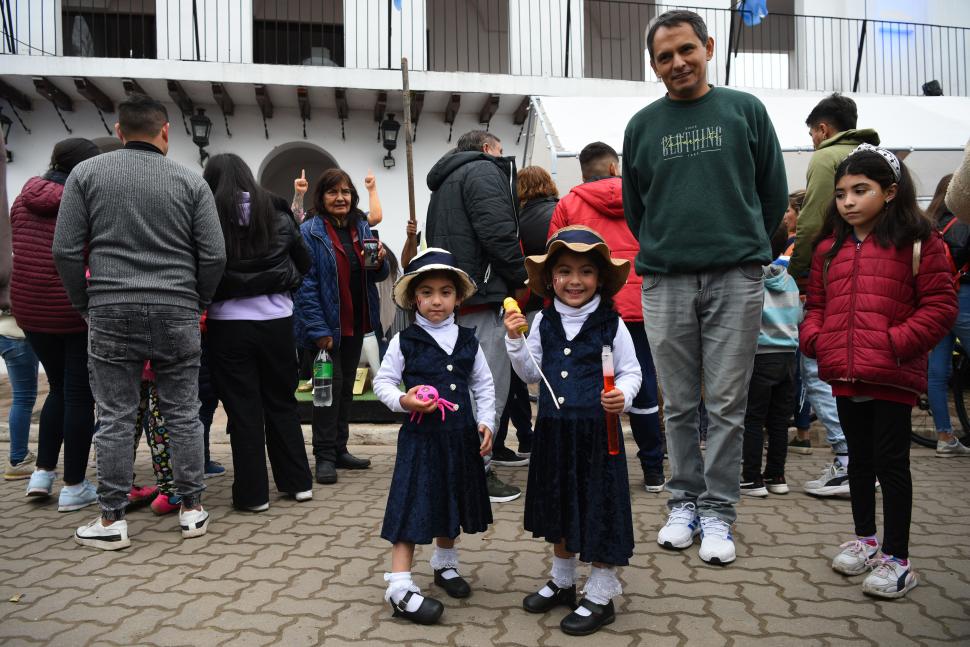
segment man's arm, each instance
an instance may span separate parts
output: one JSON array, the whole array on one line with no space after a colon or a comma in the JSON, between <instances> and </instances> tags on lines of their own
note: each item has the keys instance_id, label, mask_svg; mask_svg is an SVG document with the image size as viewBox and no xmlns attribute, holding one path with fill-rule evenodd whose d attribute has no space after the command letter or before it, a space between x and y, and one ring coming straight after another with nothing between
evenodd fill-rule
<instances>
[{"instance_id":1,"label":"man's arm","mask_svg":"<svg viewBox=\"0 0 970 647\"><path fill-rule=\"evenodd\" d=\"M644 207L641 198L639 178L636 170L631 161L633 157L632 149L634 144L628 125L624 136L621 171L622 179L622 199L625 219L634 237L639 240L641 224L643 219Z\"/></svg>"},{"instance_id":2,"label":"man's arm","mask_svg":"<svg viewBox=\"0 0 970 647\"><path fill-rule=\"evenodd\" d=\"M509 290L515 290L523 286L527 277L524 264L524 258L518 236L516 219L507 178L495 165L487 163L467 174L462 187L463 197L470 223L492 267L508 284Z\"/></svg>"},{"instance_id":3,"label":"man's arm","mask_svg":"<svg viewBox=\"0 0 970 647\"><path fill-rule=\"evenodd\" d=\"M197 289L201 308L210 303L222 277L226 262L225 242L213 196L208 186L202 183L197 190L196 206L193 222L193 235L196 243L197 253Z\"/></svg>"},{"instance_id":4,"label":"man's arm","mask_svg":"<svg viewBox=\"0 0 970 647\"><path fill-rule=\"evenodd\" d=\"M834 184L835 168L814 154L809 163L805 196L802 207L797 218L795 246L789 264L789 273L793 278L802 279L808 276L812 259L813 242L823 225L826 213L834 192Z\"/></svg>"},{"instance_id":5,"label":"man's arm","mask_svg":"<svg viewBox=\"0 0 970 647\"><path fill-rule=\"evenodd\" d=\"M788 205L788 185L783 156L777 136L767 111L759 101L758 150L756 162L756 188L760 198L763 220L767 239L770 241L780 224Z\"/></svg>"},{"instance_id":6,"label":"man's arm","mask_svg":"<svg viewBox=\"0 0 970 647\"><path fill-rule=\"evenodd\" d=\"M59 208L52 247L53 258L66 292L72 304L82 315L86 314L88 304L85 249L88 242L90 225L89 214L85 200L85 192L77 172L70 174L66 183Z\"/></svg>"}]
</instances>

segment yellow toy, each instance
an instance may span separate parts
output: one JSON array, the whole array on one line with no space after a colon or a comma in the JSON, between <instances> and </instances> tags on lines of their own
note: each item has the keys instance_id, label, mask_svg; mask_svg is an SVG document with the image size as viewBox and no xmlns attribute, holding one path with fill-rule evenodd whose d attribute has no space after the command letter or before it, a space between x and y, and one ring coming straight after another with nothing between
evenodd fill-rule
<instances>
[{"instance_id":1,"label":"yellow toy","mask_svg":"<svg viewBox=\"0 0 970 647\"><path fill-rule=\"evenodd\" d=\"M512 297L506 297L503 303L504 310L508 313L509 312L521 314L521 310L516 300ZM518 332L521 334L525 334L529 328L527 322L518 328Z\"/></svg>"}]
</instances>

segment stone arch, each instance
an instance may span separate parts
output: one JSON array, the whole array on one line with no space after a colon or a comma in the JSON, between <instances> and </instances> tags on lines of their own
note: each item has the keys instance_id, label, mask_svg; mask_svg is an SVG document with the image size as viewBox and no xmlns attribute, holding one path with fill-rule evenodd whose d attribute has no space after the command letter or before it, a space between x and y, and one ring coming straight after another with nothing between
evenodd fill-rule
<instances>
[{"instance_id":1,"label":"stone arch","mask_svg":"<svg viewBox=\"0 0 970 647\"><path fill-rule=\"evenodd\" d=\"M311 192L315 181L324 171L339 166L334 157L321 147L306 141L293 141L274 147L261 163L258 173L258 182L266 189L289 200L293 194L293 180L300 175L301 169L305 169ZM309 198L306 206L310 207Z\"/></svg>"}]
</instances>

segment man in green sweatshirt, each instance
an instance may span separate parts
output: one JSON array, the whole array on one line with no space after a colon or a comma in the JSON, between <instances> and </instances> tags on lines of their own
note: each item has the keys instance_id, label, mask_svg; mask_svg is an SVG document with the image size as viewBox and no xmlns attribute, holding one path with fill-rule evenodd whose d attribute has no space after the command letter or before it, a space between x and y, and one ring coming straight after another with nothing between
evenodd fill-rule
<instances>
[{"instance_id":1,"label":"man in green sweatshirt","mask_svg":"<svg viewBox=\"0 0 970 647\"><path fill-rule=\"evenodd\" d=\"M714 54L714 43L701 16L685 10L664 13L651 24L646 40L652 68L665 84L668 94L637 113L626 127L623 150L623 198L626 221L641 247L634 266L643 279L642 296L645 325L665 400L664 409L671 471L668 521L658 534L659 545L678 550L692 545L695 534L702 533L700 559L723 565L734 561L736 553L731 533L740 494L739 469L747 392L757 345L763 300L762 266L771 262L769 241L787 209L787 183L780 146L764 105L753 95L707 85L707 64ZM699 451L698 408L703 388L710 418L706 457Z\"/></svg>"}]
</instances>

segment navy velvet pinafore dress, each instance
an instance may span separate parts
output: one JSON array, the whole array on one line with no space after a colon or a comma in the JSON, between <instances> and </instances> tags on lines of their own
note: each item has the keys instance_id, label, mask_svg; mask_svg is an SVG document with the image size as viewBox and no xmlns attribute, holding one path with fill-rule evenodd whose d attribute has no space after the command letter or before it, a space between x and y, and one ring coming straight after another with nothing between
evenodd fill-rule
<instances>
[{"instance_id":1,"label":"navy velvet pinafore dress","mask_svg":"<svg viewBox=\"0 0 970 647\"><path fill-rule=\"evenodd\" d=\"M600 400L603 383L601 354L604 344L612 348L620 317L605 303L590 315L574 339L567 341L559 314L553 306L544 310L539 330L542 342L542 369L559 398L561 409L556 409L546 388L540 387L539 405L529 470L524 528L554 544L565 539L565 550L579 554L580 561L627 565L634 548L631 505L625 451L622 441L619 455L609 456L604 412Z\"/></svg>"},{"instance_id":2,"label":"navy velvet pinafore dress","mask_svg":"<svg viewBox=\"0 0 970 647\"><path fill-rule=\"evenodd\" d=\"M386 507L381 536L388 541L427 544L435 537L455 538L461 533L483 532L492 521L483 460L479 453L480 439L472 410L469 382L479 345L472 330L461 326L453 352L447 354L428 333L417 325L412 325L400 333L399 342L405 362L403 377L406 390L421 384L434 385L441 397L458 405L458 410L447 412L443 422L439 410L424 415L421 422L407 420L399 431L396 460Z\"/></svg>"}]
</instances>

